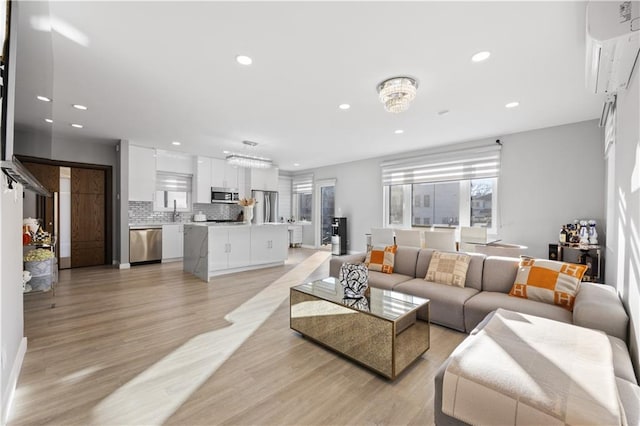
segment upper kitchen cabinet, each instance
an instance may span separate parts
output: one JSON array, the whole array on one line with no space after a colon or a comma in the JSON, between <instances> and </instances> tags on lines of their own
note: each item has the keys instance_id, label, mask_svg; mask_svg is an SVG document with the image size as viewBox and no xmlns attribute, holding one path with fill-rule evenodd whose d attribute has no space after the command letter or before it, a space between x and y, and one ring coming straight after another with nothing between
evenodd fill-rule
<instances>
[{"instance_id":1,"label":"upper kitchen cabinet","mask_svg":"<svg viewBox=\"0 0 640 426\"><path fill-rule=\"evenodd\" d=\"M159 171L193 175L194 171L193 156L185 153L162 150L156 150L157 157L156 160L156 170Z\"/></svg>"},{"instance_id":2,"label":"upper kitchen cabinet","mask_svg":"<svg viewBox=\"0 0 640 426\"><path fill-rule=\"evenodd\" d=\"M211 158L207 157L197 156L194 161L195 175L195 203L210 203L211 201L212 173L211 162Z\"/></svg>"},{"instance_id":3,"label":"upper kitchen cabinet","mask_svg":"<svg viewBox=\"0 0 640 426\"><path fill-rule=\"evenodd\" d=\"M265 169L251 168L250 175L250 186L252 190L274 191L278 191L278 181L279 169L274 167Z\"/></svg>"},{"instance_id":4,"label":"upper kitchen cabinet","mask_svg":"<svg viewBox=\"0 0 640 426\"><path fill-rule=\"evenodd\" d=\"M154 201L154 197L156 188L156 157L155 150L151 148L142 147L131 145L129 147L129 201Z\"/></svg>"},{"instance_id":5,"label":"upper kitchen cabinet","mask_svg":"<svg viewBox=\"0 0 640 426\"><path fill-rule=\"evenodd\" d=\"M238 180L239 168L230 165L224 160L213 158L211 160L211 187L226 188L237 190L238 188Z\"/></svg>"}]
</instances>

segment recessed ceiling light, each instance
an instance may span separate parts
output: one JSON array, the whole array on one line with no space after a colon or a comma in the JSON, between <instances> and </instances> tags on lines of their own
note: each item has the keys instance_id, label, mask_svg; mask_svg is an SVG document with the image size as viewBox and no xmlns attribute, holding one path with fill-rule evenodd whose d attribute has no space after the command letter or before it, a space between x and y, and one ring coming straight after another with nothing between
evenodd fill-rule
<instances>
[{"instance_id":1,"label":"recessed ceiling light","mask_svg":"<svg viewBox=\"0 0 640 426\"><path fill-rule=\"evenodd\" d=\"M47 119L46 117L45 122L49 123L53 123L53 120L48 118Z\"/></svg>"},{"instance_id":2,"label":"recessed ceiling light","mask_svg":"<svg viewBox=\"0 0 640 426\"><path fill-rule=\"evenodd\" d=\"M177 141L172 141L172 145L178 146L181 145L181 142Z\"/></svg>"},{"instance_id":3,"label":"recessed ceiling light","mask_svg":"<svg viewBox=\"0 0 640 426\"><path fill-rule=\"evenodd\" d=\"M249 57L244 55L238 55L237 57L236 55L236 60L239 64L246 65L251 65L252 63L252 58Z\"/></svg>"},{"instance_id":4,"label":"recessed ceiling light","mask_svg":"<svg viewBox=\"0 0 640 426\"><path fill-rule=\"evenodd\" d=\"M51 99L47 97L39 95L37 97L38 100L46 102L51 102Z\"/></svg>"},{"instance_id":5,"label":"recessed ceiling light","mask_svg":"<svg viewBox=\"0 0 640 426\"><path fill-rule=\"evenodd\" d=\"M72 106L77 109L80 110L86 110L89 109L85 106L80 104L73 104Z\"/></svg>"},{"instance_id":6,"label":"recessed ceiling light","mask_svg":"<svg viewBox=\"0 0 640 426\"><path fill-rule=\"evenodd\" d=\"M350 104L343 103L345 104L339 104L339 109L346 110L350 109Z\"/></svg>"},{"instance_id":7,"label":"recessed ceiling light","mask_svg":"<svg viewBox=\"0 0 640 426\"><path fill-rule=\"evenodd\" d=\"M224 154L228 154L231 152L227 150L224 150L223 152Z\"/></svg>"},{"instance_id":8,"label":"recessed ceiling light","mask_svg":"<svg viewBox=\"0 0 640 426\"><path fill-rule=\"evenodd\" d=\"M396 134L403 134L404 132L404 130L400 129L398 129L393 132Z\"/></svg>"},{"instance_id":9,"label":"recessed ceiling light","mask_svg":"<svg viewBox=\"0 0 640 426\"><path fill-rule=\"evenodd\" d=\"M488 51L482 51L473 55L471 59L474 62L480 62L484 61L490 57L491 53Z\"/></svg>"},{"instance_id":10,"label":"recessed ceiling light","mask_svg":"<svg viewBox=\"0 0 640 426\"><path fill-rule=\"evenodd\" d=\"M293 163L294 168L295 167L299 167L301 165L298 163Z\"/></svg>"},{"instance_id":11,"label":"recessed ceiling light","mask_svg":"<svg viewBox=\"0 0 640 426\"><path fill-rule=\"evenodd\" d=\"M442 116L447 114L451 111L444 109L446 110L441 110L436 113L440 116Z\"/></svg>"},{"instance_id":12,"label":"recessed ceiling light","mask_svg":"<svg viewBox=\"0 0 640 426\"><path fill-rule=\"evenodd\" d=\"M507 108L514 108L518 106L519 106L519 102L515 101L513 102L508 103L504 106Z\"/></svg>"},{"instance_id":13,"label":"recessed ceiling light","mask_svg":"<svg viewBox=\"0 0 640 426\"><path fill-rule=\"evenodd\" d=\"M71 124L72 127L81 129L81 128L85 127L83 125L79 124Z\"/></svg>"}]
</instances>

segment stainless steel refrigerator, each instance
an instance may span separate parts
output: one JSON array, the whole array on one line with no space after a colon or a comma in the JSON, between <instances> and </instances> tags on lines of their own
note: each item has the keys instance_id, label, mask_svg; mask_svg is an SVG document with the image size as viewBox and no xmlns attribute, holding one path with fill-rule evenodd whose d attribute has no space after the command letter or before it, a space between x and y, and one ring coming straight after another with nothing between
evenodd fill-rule
<instances>
[{"instance_id":1,"label":"stainless steel refrigerator","mask_svg":"<svg viewBox=\"0 0 640 426\"><path fill-rule=\"evenodd\" d=\"M278 192L274 191L270 191L252 190L252 196L256 201L257 203L254 209L253 223L259 224L272 222L273 223L278 222Z\"/></svg>"}]
</instances>

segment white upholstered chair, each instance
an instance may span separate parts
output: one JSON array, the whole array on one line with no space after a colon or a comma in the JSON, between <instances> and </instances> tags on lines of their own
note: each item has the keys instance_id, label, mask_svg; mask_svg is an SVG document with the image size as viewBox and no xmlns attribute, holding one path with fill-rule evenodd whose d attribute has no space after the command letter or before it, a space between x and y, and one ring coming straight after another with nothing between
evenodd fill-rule
<instances>
[{"instance_id":1,"label":"white upholstered chair","mask_svg":"<svg viewBox=\"0 0 640 426\"><path fill-rule=\"evenodd\" d=\"M420 248L424 247L424 233L422 230L408 229L395 229L396 244L399 246L405 246L416 247Z\"/></svg>"},{"instance_id":2,"label":"white upholstered chair","mask_svg":"<svg viewBox=\"0 0 640 426\"><path fill-rule=\"evenodd\" d=\"M371 242L372 246L386 246L395 244L394 237L394 230L390 228L371 228Z\"/></svg>"},{"instance_id":3,"label":"white upholstered chair","mask_svg":"<svg viewBox=\"0 0 640 426\"><path fill-rule=\"evenodd\" d=\"M455 229L444 229L442 230L432 230L424 232L424 246L427 248L446 251L456 251Z\"/></svg>"},{"instance_id":4,"label":"white upholstered chair","mask_svg":"<svg viewBox=\"0 0 640 426\"><path fill-rule=\"evenodd\" d=\"M463 252L475 252L478 244L487 244L487 228L481 227L460 227L460 241L459 250Z\"/></svg>"}]
</instances>

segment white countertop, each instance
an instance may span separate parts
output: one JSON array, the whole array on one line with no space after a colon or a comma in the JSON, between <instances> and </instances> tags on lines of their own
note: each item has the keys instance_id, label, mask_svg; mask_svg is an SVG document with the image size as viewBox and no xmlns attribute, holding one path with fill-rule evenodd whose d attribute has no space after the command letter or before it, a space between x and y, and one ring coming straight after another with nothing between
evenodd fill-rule
<instances>
[{"instance_id":1,"label":"white countertop","mask_svg":"<svg viewBox=\"0 0 640 426\"><path fill-rule=\"evenodd\" d=\"M251 227L260 226L287 226L287 223L269 223L257 224L235 223L226 223L204 222L195 222L189 223L184 225L200 226L204 226L227 227L242 227L253 226Z\"/></svg>"}]
</instances>

